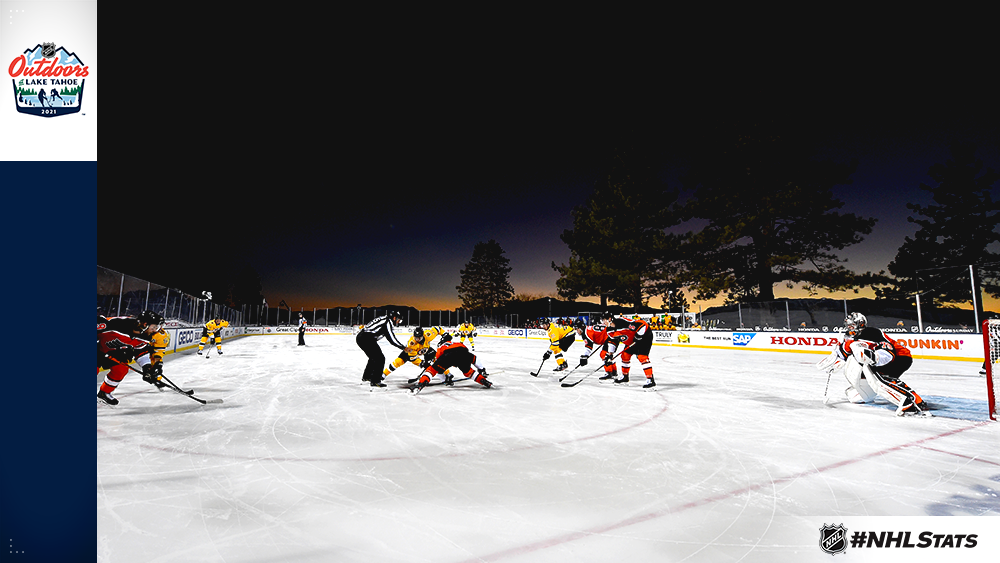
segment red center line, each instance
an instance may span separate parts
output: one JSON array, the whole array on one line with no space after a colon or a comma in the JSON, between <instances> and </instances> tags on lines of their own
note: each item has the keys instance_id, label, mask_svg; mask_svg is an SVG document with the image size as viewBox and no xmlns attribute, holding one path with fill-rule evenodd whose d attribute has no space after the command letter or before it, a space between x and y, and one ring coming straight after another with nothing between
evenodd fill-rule
<instances>
[{"instance_id":1,"label":"red center line","mask_svg":"<svg viewBox=\"0 0 1000 563\"><path fill-rule=\"evenodd\" d=\"M748 493L762 488L784 483L826 472L833 469L837 469L903 449L921 445L925 443L947 437L991 423L980 422L973 425L888 448L851 459L842 460L822 467L817 467L780 478L774 479L696 500L674 507L640 514L615 523L604 524L512 548L466 560L461 563L471 563L500 560L550 548L584 538L597 535L652 520Z\"/></svg>"}]
</instances>

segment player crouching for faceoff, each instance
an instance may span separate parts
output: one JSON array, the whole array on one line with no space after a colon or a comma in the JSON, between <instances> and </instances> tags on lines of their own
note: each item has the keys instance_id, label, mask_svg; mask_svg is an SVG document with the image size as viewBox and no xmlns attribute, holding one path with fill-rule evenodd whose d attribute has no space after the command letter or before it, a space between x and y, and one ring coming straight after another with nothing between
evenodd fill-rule
<instances>
[{"instance_id":1,"label":"player crouching for faceoff","mask_svg":"<svg viewBox=\"0 0 1000 563\"><path fill-rule=\"evenodd\" d=\"M594 346L600 346L600 359L605 362L604 369L606 374L599 379L605 381L617 379L618 375L616 364L612 361L609 362L608 344L608 334L606 328L603 324L588 326L582 318L578 318L574 323L574 328L579 335L583 338L585 347L587 352L580 357L580 364L576 367L582 367L587 365L589 359L593 354Z\"/></svg>"},{"instance_id":2,"label":"player crouching for faceoff","mask_svg":"<svg viewBox=\"0 0 1000 563\"><path fill-rule=\"evenodd\" d=\"M426 368L417 381L413 391L418 392L430 383L431 378L439 374L446 374L446 385L452 385L452 376L446 372L453 367L459 369L466 378L474 378L475 382L487 388L492 387L492 382L487 379L488 375L484 366L479 363L476 355L472 354L468 348L460 342L452 340L451 334L446 333L441 336L436 356L431 365Z\"/></svg>"},{"instance_id":3,"label":"player crouching for faceoff","mask_svg":"<svg viewBox=\"0 0 1000 563\"><path fill-rule=\"evenodd\" d=\"M631 358L633 354L639 362L646 377L646 382L642 388L650 390L656 387L649 355L653 341L653 333L646 322L640 319L630 319L606 313L602 317L602 322L608 329L609 356L605 362L612 362L619 343L624 347L621 354L622 366L622 376L613 382L617 384L628 383L629 379Z\"/></svg>"},{"instance_id":4,"label":"player crouching for faceoff","mask_svg":"<svg viewBox=\"0 0 1000 563\"><path fill-rule=\"evenodd\" d=\"M896 416L911 414L931 416L921 397L899 378L912 364L912 355L905 346L887 336L877 328L867 326L866 317L860 313L851 313L845 320L845 340L836 347L829 357L818 363L816 367L829 373L841 369L850 386L844 392L851 403L871 403L877 395L897 406Z\"/></svg>"},{"instance_id":5,"label":"player crouching for faceoff","mask_svg":"<svg viewBox=\"0 0 1000 563\"><path fill-rule=\"evenodd\" d=\"M438 326L425 329L421 327L415 328L413 334L408 341L405 347L400 353L383 371L383 381L394 371L406 363L412 363L422 368L429 367L436 356L436 351L430 345L434 338L444 334L444 329ZM416 379L409 382L414 383Z\"/></svg>"},{"instance_id":6,"label":"player crouching for faceoff","mask_svg":"<svg viewBox=\"0 0 1000 563\"><path fill-rule=\"evenodd\" d=\"M104 369L109 370L97 394L97 402L113 406L119 404L119 400L111 395L129 371L128 363L134 361L142 368L144 381L154 384L158 381L156 366L151 363L151 355L153 348L150 340L151 336L160 330L164 318L157 313L150 311L143 311L138 318L128 317L98 318L97 333L97 373Z\"/></svg>"},{"instance_id":7,"label":"player crouching for faceoff","mask_svg":"<svg viewBox=\"0 0 1000 563\"><path fill-rule=\"evenodd\" d=\"M549 349L543 354L543 362L554 354L556 359L557 365L554 371L559 372L568 368L568 364L562 354L575 342L575 330L573 326L565 326L550 322L547 331L547 335L550 341Z\"/></svg>"}]
</instances>

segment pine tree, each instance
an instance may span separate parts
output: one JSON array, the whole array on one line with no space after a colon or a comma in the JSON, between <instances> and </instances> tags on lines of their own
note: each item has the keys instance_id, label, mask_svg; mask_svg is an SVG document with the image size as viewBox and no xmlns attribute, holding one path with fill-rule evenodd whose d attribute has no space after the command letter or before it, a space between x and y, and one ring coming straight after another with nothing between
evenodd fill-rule
<instances>
[{"instance_id":1,"label":"pine tree","mask_svg":"<svg viewBox=\"0 0 1000 563\"><path fill-rule=\"evenodd\" d=\"M951 159L942 164L934 164L927 172L936 185L921 184L919 188L930 193L935 203L928 205L908 203L907 207L915 213L907 219L920 226L913 238L907 237L887 269L896 279L895 285L882 293L913 294L919 291L929 292L921 301L925 303L970 303L972 291L968 273L969 265L977 267L983 290L1000 298L1000 255L989 248L1000 240L1000 200L994 200L1000 174L990 168L984 169L983 162L975 157L976 146L966 143L956 143L951 148ZM981 304L978 294L975 301Z\"/></svg>"},{"instance_id":2,"label":"pine tree","mask_svg":"<svg viewBox=\"0 0 1000 563\"><path fill-rule=\"evenodd\" d=\"M686 243L688 285L696 290L699 298L711 298L723 293L730 302L741 300L773 300L775 283L803 283L808 291L822 288L833 291L852 287L871 274L860 276L846 269L833 251L860 242L863 236L871 233L876 220L836 211L844 204L833 197L832 187L848 183L856 165L814 161L806 142L783 127L773 123L727 125L716 130L699 149L687 176L682 180L695 196L687 206L692 218L709 222Z\"/></svg>"},{"instance_id":3,"label":"pine tree","mask_svg":"<svg viewBox=\"0 0 1000 563\"><path fill-rule=\"evenodd\" d=\"M678 195L659 180L651 158L640 149L628 148L614 151L607 177L595 183L595 190L585 204L573 210L573 229L564 231L561 237L571 251L569 264L551 265L561 276L556 283L559 296L573 300L580 296L600 296L603 307L609 298L618 303L640 306L648 302L649 297L663 292L663 284L669 281L671 269L663 267L672 260L679 236L667 234L665 229L678 223L675 205Z\"/></svg>"},{"instance_id":4,"label":"pine tree","mask_svg":"<svg viewBox=\"0 0 1000 563\"><path fill-rule=\"evenodd\" d=\"M513 288L509 282L509 275L512 270L500 244L492 239L485 243L480 242L475 245L472 258L460 272L461 278L460 285L456 287L464 308L471 310L482 310L485 314L488 310L492 316L492 309L503 306L510 301L514 294Z\"/></svg>"}]
</instances>

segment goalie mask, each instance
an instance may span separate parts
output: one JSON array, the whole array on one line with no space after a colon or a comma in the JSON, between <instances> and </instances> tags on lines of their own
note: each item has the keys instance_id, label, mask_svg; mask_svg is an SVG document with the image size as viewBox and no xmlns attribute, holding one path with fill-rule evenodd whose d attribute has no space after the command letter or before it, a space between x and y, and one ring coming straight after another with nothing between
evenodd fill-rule
<instances>
[{"instance_id":1,"label":"goalie mask","mask_svg":"<svg viewBox=\"0 0 1000 563\"><path fill-rule=\"evenodd\" d=\"M845 319L845 328L847 335L853 337L857 335L860 331L866 327L867 323L866 317L860 313L855 312L849 314Z\"/></svg>"}]
</instances>

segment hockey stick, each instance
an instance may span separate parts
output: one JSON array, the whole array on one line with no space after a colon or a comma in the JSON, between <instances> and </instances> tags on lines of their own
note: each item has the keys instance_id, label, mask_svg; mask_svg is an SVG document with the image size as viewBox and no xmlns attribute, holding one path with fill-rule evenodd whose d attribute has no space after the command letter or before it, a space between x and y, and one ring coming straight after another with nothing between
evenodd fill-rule
<instances>
[{"instance_id":1,"label":"hockey stick","mask_svg":"<svg viewBox=\"0 0 1000 563\"><path fill-rule=\"evenodd\" d=\"M817 369L826 371L828 375L824 391L823 400L824 404L829 404L829 398L828 394L833 372L840 370L843 364L840 359L837 347L831 353L831 354L816 364ZM840 332L840 340L842 344L844 340L843 335L846 333Z\"/></svg>"},{"instance_id":2,"label":"hockey stick","mask_svg":"<svg viewBox=\"0 0 1000 563\"><path fill-rule=\"evenodd\" d=\"M543 365L547 361L548 357L544 357L539 367L536 372L530 372L530 375L537 377L539 374Z\"/></svg>"},{"instance_id":3,"label":"hockey stick","mask_svg":"<svg viewBox=\"0 0 1000 563\"><path fill-rule=\"evenodd\" d=\"M475 379L477 374L472 375L467 377L455 378L447 374L445 381L439 381L435 382L433 379L423 387L437 386L441 385L452 386L456 383ZM408 382L405 388L415 394L419 392L421 388L416 385L419 380L419 377L411 382L413 383ZM498 371L487 373L486 376L491 376L505 373L505 370L498 370Z\"/></svg>"},{"instance_id":4,"label":"hockey stick","mask_svg":"<svg viewBox=\"0 0 1000 563\"><path fill-rule=\"evenodd\" d=\"M574 383L562 383L560 387L572 387L577 385L587 378L595 373L599 370L604 367L603 365L590 372L585 375ZM610 361L613 362L627 350L623 350L614 356Z\"/></svg>"},{"instance_id":5,"label":"hockey stick","mask_svg":"<svg viewBox=\"0 0 1000 563\"><path fill-rule=\"evenodd\" d=\"M564 381L567 377L573 373L585 364L581 363L564 376L560 377L558 381L560 382ZM588 360L596 353L603 348L597 348L587 356Z\"/></svg>"},{"instance_id":6,"label":"hockey stick","mask_svg":"<svg viewBox=\"0 0 1000 563\"><path fill-rule=\"evenodd\" d=\"M171 389L185 396L202 404L219 404L223 403L223 399L213 399L207 400L196 397L186 392L165 376L161 374L159 377L165 381Z\"/></svg>"},{"instance_id":7,"label":"hockey stick","mask_svg":"<svg viewBox=\"0 0 1000 563\"><path fill-rule=\"evenodd\" d=\"M224 401L221 399L216 399L206 400L193 396L193 390L190 392L184 390L171 381L165 375L160 374L157 378L166 382L168 388L184 396L203 404L218 404ZM129 363L125 363L112 357L106 355L105 357L125 366L141 375L145 375L142 371L136 368Z\"/></svg>"},{"instance_id":8,"label":"hockey stick","mask_svg":"<svg viewBox=\"0 0 1000 563\"><path fill-rule=\"evenodd\" d=\"M834 370L830 370L828 373L828 377L825 388L824 393L824 398L823 400L824 404L829 404L829 398L828 394L829 386L832 376Z\"/></svg>"}]
</instances>

